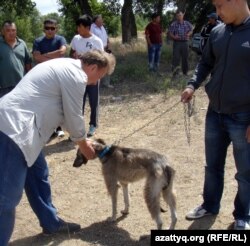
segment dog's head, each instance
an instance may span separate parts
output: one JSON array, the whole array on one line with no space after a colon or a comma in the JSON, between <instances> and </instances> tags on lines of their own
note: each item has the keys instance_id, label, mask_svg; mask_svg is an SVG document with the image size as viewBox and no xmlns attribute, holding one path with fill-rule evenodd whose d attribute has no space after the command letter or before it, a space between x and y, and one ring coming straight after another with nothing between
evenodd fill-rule
<instances>
[{"instance_id":1,"label":"dog's head","mask_svg":"<svg viewBox=\"0 0 250 246\"><path fill-rule=\"evenodd\" d=\"M106 144L104 140L102 139L97 139L95 140L91 140L92 147L94 148L96 155L96 157L100 155L106 147ZM78 148L75 160L74 159L73 167L79 167L83 165L81 164L85 164L89 161L88 160L81 152L79 148Z\"/></svg>"}]
</instances>

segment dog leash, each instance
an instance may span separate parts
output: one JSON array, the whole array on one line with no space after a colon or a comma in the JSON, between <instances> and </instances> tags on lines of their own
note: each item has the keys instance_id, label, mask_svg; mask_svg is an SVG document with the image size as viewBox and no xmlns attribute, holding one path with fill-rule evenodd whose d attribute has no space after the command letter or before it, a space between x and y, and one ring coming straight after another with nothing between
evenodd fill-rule
<instances>
[{"instance_id":1,"label":"dog leash","mask_svg":"<svg viewBox=\"0 0 250 246\"><path fill-rule=\"evenodd\" d=\"M134 131L127 135L114 142L113 145L119 145L119 143L130 137L141 130L148 126L158 119L162 117L162 116L170 111L178 105L181 101L178 101L169 108L164 111L160 114L151 120L147 123L140 127L134 130Z\"/></svg>"},{"instance_id":2,"label":"dog leash","mask_svg":"<svg viewBox=\"0 0 250 246\"><path fill-rule=\"evenodd\" d=\"M195 96L193 96L192 103L190 102L186 103L188 104L183 104L184 110L184 126L187 139L187 141L190 147L191 141L191 130L190 117L194 114L195 108Z\"/></svg>"}]
</instances>

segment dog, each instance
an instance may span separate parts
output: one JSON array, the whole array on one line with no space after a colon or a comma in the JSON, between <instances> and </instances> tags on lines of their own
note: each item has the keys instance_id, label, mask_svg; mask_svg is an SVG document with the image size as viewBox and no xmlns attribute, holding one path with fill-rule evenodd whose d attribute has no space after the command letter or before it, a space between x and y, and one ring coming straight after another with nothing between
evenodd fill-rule
<instances>
[{"instance_id":1,"label":"dog","mask_svg":"<svg viewBox=\"0 0 250 246\"><path fill-rule=\"evenodd\" d=\"M124 215L128 214L130 204L129 199L128 184L139 180L146 177L146 183L144 189L144 198L148 209L151 215L152 219L156 221L157 229L162 229L163 224L161 216L160 198L162 194L164 200L169 205L171 217L171 222L169 229L174 229L177 221L176 206L176 199L173 187L173 182L175 174L175 170L169 166L167 159L165 156L147 149L138 149L122 147L115 145L107 146L103 139L93 140L92 144L97 156L102 164L102 171L107 189L112 201L112 212L111 221L115 221L117 214L117 197L119 184L122 186L125 208L120 212ZM87 163L87 159L82 155L79 149L78 149L76 158L73 165L75 168Z\"/></svg>"}]
</instances>

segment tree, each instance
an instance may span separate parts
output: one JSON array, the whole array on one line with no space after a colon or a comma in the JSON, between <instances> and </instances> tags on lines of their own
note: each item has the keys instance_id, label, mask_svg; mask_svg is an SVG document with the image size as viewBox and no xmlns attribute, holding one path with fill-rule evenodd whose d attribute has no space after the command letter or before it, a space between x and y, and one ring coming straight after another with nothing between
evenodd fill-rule
<instances>
[{"instance_id":1,"label":"tree","mask_svg":"<svg viewBox=\"0 0 250 246\"><path fill-rule=\"evenodd\" d=\"M137 38L137 29L135 21L135 17L133 12L133 8L132 6L133 0L124 0L124 2L121 13L122 32L122 42L125 43L130 43L133 38Z\"/></svg>"},{"instance_id":2,"label":"tree","mask_svg":"<svg viewBox=\"0 0 250 246\"><path fill-rule=\"evenodd\" d=\"M15 11L17 17L18 16L22 16L29 15L29 12L33 10L35 8L36 4L30 0L11 0L13 1L0 0L0 13L3 12L10 12Z\"/></svg>"}]
</instances>

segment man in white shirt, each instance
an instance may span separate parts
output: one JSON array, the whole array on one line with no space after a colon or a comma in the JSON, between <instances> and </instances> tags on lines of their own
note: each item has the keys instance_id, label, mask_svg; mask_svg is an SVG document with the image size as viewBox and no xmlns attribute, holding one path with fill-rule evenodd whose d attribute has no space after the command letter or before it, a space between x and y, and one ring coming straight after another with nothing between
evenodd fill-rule
<instances>
[{"instance_id":1,"label":"man in white shirt","mask_svg":"<svg viewBox=\"0 0 250 246\"><path fill-rule=\"evenodd\" d=\"M38 158L41 164L47 164L45 158L41 152L43 147L50 137L56 126L63 124L68 131L72 140L78 144L80 149L87 159L94 158L95 153L89 141L86 140L86 135L82 113L83 96L85 91L86 85L94 84L107 73L112 73L115 65L115 57L103 51L94 50L86 53L76 60L69 58L61 58L55 59L39 64L28 73L24 77L12 91L0 99L0 233L0 246L7 246L13 230L15 218L15 209L21 199L28 169L37 163ZM72 223L67 223L58 217L56 208L49 214L44 214L44 218L40 220L40 224L46 234L59 233L70 233L80 229L80 225ZM45 186L50 189L49 182ZM41 196L44 195L39 191ZM40 214L44 211L39 211Z\"/></svg>"},{"instance_id":2,"label":"man in white shirt","mask_svg":"<svg viewBox=\"0 0 250 246\"><path fill-rule=\"evenodd\" d=\"M105 28L104 28L103 24L103 20L101 15L97 15L93 17L93 23L92 23L90 31L97 36L102 40L104 46L104 50L109 53L111 53L111 51L109 47L109 40L108 35ZM102 77L101 84L104 85L105 87L112 88L114 87L110 84L110 77L111 76L107 75L103 78Z\"/></svg>"},{"instance_id":3,"label":"man in white shirt","mask_svg":"<svg viewBox=\"0 0 250 246\"><path fill-rule=\"evenodd\" d=\"M78 32L79 33L72 38L71 45L70 56L77 59L79 55L83 54L88 51L94 49L100 50L104 50L103 44L100 38L90 32L90 27L92 22L92 18L87 15L83 15L78 19L76 23ZM99 99L99 82L95 85L87 85L84 96L82 110L83 108L83 115L85 106L86 98L88 95L91 113L90 114L89 130L87 136L90 137L94 135L97 127L98 127L98 121Z\"/></svg>"}]
</instances>

